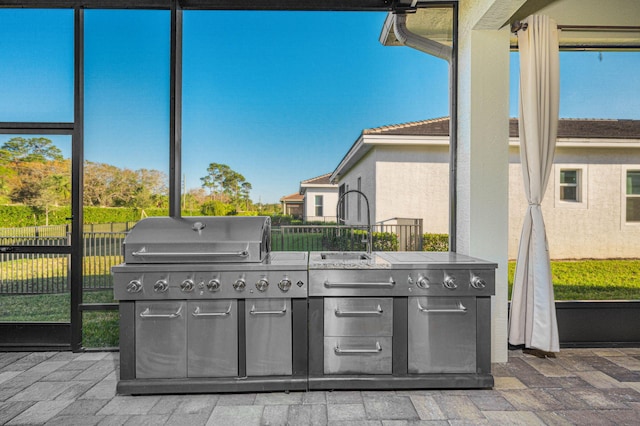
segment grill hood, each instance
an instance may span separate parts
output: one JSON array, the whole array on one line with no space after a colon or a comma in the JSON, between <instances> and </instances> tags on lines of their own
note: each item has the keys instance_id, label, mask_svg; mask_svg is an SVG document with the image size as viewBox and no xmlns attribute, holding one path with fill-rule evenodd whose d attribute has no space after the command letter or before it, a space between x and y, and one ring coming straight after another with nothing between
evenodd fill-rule
<instances>
[{"instance_id":1,"label":"grill hood","mask_svg":"<svg viewBox=\"0 0 640 426\"><path fill-rule=\"evenodd\" d=\"M260 216L248 217L154 217L143 219L134 226L126 237L123 244L125 262L129 264L144 263L241 263L261 262L269 254L271 246L271 222L269 217Z\"/></svg>"}]
</instances>

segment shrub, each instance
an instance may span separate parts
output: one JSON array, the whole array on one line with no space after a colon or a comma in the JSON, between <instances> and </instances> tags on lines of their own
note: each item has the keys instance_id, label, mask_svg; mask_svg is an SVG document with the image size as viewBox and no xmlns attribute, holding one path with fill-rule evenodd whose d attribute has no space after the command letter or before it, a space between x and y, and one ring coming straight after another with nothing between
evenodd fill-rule
<instances>
[{"instance_id":1,"label":"shrub","mask_svg":"<svg viewBox=\"0 0 640 426\"><path fill-rule=\"evenodd\" d=\"M449 238L448 234L437 234L427 233L423 235L423 251L435 251L444 252L449 251Z\"/></svg>"}]
</instances>

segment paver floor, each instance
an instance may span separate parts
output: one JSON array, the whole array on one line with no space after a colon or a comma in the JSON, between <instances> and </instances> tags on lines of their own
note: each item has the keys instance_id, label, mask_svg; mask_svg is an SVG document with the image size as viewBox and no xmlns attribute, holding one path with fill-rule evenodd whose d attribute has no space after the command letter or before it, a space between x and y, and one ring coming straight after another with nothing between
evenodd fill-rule
<instances>
[{"instance_id":1,"label":"paver floor","mask_svg":"<svg viewBox=\"0 0 640 426\"><path fill-rule=\"evenodd\" d=\"M495 388L488 390L347 391L232 394L125 396L115 394L119 353L107 352L72 353L68 352L14 352L0 353L0 424L15 425L222 425L404 425L409 424L466 425L640 425L640 348L562 350L557 358L542 359L510 350L508 363L493 365Z\"/></svg>"}]
</instances>

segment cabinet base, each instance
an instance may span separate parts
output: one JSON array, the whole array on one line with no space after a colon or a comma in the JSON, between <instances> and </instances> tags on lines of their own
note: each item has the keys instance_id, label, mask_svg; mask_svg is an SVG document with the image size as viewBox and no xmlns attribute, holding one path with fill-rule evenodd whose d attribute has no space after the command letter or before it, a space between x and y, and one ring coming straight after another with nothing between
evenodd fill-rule
<instances>
[{"instance_id":1,"label":"cabinet base","mask_svg":"<svg viewBox=\"0 0 640 426\"><path fill-rule=\"evenodd\" d=\"M197 378L175 379L142 379L122 380L118 381L116 389L117 394L124 395L163 394L226 393L259 392L284 391L307 391L307 377L293 378L289 376L271 376L269 377L225 378Z\"/></svg>"},{"instance_id":2,"label":"cabinet base","mask_svg":"<svg viewBox=\"0 0 640 426\"><path fill-rule=\"evenodd\" d=\"M308 390L332 390L336 389L345 390L401 389L485 389L492 388L494 384L493 376L489 374L435 374L431 375L414 375L402 376L380 375L328 375L309 378Z\"/></svg>"}]
</instances>

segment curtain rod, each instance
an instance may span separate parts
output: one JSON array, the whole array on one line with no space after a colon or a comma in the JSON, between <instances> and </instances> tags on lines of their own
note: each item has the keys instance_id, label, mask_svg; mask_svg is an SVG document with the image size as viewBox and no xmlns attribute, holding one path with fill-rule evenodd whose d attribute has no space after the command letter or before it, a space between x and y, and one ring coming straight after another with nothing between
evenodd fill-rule
<instances>
[{"instance_id":1,"label":"curtain rod","mask_svg":"<svg viewBox=\"0 0 640 426\"><path fill-rule=\"evenodd\" d=\"M557 25L557 29L565 31L586 31L609 32L640 32L640 26L609 26L587 25ZM526 30L528 27L528 23L517 20L511 24L511 32L516 33L520 30Z\"/></svg>"}]
</instances>

